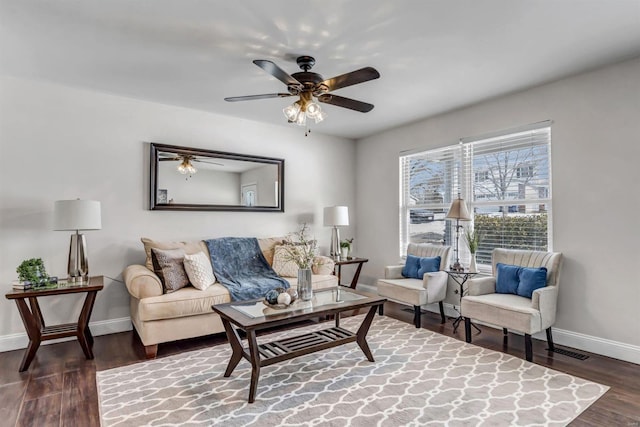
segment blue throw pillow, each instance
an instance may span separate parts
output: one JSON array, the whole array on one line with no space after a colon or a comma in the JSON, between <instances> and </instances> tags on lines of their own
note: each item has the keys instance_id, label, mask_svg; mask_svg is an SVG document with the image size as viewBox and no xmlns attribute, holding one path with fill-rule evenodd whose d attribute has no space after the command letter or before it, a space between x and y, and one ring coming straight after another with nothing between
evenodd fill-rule
<instances>
[{"instance_id":1,"label":"blue throw pillow","mask_svg":"<svg viewBox=\"0 0 640 427\"><path fill-rule=\"evenodd\" d=\"M496 293L511 294L517 294L519 283L519 271L522 267L498 263L496 265L497 274L496 281Z\"/></svg>"},{"instance_id":2,"label":"blue throw pillow","mask_svg":"<svg viewBox=\"0 0 640 427\"><path fill-rule=\"evenodd\" d=\"M519 278L519 284L517 288L517 295L529 298L532 298L533 291L546 286L547 270L545 267L535 268L529 268L521 267L518 274Z\"/></svg>"},{"instance_id":3,"label":"blue throw pillow","mask_svg":"<svg viewBox=\"0 0 640 427\"><path fill-rule=\"evenodd\" d=\"M420 258L412 255L407 255L406 261L402 271L402 276L409 278L418 278L418 271L420 267Z\"/></svg>"},{"instance_id":4,"label":"blue throw pillow","mask_svg":"<svg viewBox=\"0 0 640 427\"><path fill-rule=\"evenodd\" d=\"M436 272L440 270L441 256L437 256L435 257L425 257L419 258L420 267L417 273L418 279L422 279L425 273Z\"/></svg>"}]
</instances>

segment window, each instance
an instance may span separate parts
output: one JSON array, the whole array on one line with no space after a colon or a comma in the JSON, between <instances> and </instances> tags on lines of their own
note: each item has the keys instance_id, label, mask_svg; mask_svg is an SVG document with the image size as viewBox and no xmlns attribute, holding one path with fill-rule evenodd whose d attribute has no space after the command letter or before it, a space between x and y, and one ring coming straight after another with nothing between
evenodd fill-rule
<instances>
[{"instance_id":1,"label":"window","mask_svg":"<svg viewBox=\"0 0 640 427\"><path fill-rule=\"evenodd\" d=\"M482 239L476 254L479 265L490 266L492 250L497 247L516 249L551 250L551 238L550 121L487 137L462 139L457 145L424 152L407 154L400 157L402 178L400 207L401 223L400 254L405 255L407 242L427 242L448 244L455 248L455 229L450 221L444 219L452 199L459 193L466 201L473 218L471 226L481 233ZM463 264L471 258L461 236L459 258Z\"/></svg>"}]
</instances>

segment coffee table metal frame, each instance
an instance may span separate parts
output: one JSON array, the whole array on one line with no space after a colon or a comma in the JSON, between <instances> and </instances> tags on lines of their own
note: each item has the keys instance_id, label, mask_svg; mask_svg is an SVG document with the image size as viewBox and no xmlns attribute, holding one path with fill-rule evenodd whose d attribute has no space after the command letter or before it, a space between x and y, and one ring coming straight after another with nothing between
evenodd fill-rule
<instances>
[{"instance_id":1,"label":"coffee table metal frame","mask_svg":"<svg viewBox=\"0 0 640 427\"><path fill-rule=\"evenodd\" d=\"M366 336L378 308L387 300L378 296L353 290L341 290L341 292L350 292L366 297L357 300L332 303L303 309L253 318L232 307L244 304L252 305L261 300L240 303L235 302L211 306L220 316L232 349L232 354L223 377L229 377L243 357L251 363L252 369L248 402L254 403L261 368L286 360L349 343L356 342L369 361L373 363L374 359L366 340ZM256 331L323 316L335 316L335 326L263 344L257 344ZM356 333L340 327L340 313L369 307L365 318ZM247 334L248 348L243 347L240 336L234 326ZM333 289L319 292L335 292Z\"/></svg>"}]
</instances>

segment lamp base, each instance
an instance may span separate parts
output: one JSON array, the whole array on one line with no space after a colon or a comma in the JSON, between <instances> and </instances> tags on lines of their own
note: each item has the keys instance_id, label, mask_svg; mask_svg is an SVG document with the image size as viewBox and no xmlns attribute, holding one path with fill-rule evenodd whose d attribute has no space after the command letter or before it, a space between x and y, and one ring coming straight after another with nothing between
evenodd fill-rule
<instances>
[{"instance_id":1,"label":"lamp base","mask_svg":"<svg viewBox=\"0 0 640 427\"><path fill-rule=\"evenodd\" d=\"M86 248L86 240L84 235L77 232L71 235L68 263L68 282L81 282L88 281L89 276L88 273L88 260Z\"/></svg>"},{"instance_id":2,"label":"lamp base","mask_svg":"<svg viewBox=\"0 0 640 427\"><path fill-rule=\"evenodd\" d=\"M332 237L330 251L330 256L335 259L339 259L340 257L340 241L339 230L337 226L333 226L332 233Z\"/></svg>"}]
</instances>

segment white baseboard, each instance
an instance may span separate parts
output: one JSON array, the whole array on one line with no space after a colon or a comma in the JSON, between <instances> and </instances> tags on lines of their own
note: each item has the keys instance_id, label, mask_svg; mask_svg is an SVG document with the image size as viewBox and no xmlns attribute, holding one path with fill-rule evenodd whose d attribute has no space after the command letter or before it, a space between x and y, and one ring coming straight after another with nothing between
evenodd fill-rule
<instances>
[{"instance_id":1,"label":"white baseboard","mask_svg":"<svg viewBox=\"0 0 640 427\"><path fill-rule=\"evenodd\" d=\"M637 364L640 364L640 346L633 345L561 329L553 327L552 331L555 344L568 347ZM445 316L457 318L459 314L455 308L460 306L448 303L444 303ZM376 287L371 285L365 285L358 283L358 289L360 290L377 293ZM439 308L437 304L433 304L422 308L433 312L439 314ZM533 335L534 338L544 341L546 341L546 334L544 331ZM494 326L485 324L483 327L492 327L498 329ZM459 326L464 329L464 325Z\"/></svg>"},{"instance_id":2,"label":"white baseboard","mask_svg":"<svg viewBox=\"0 0 640 427\"><path fill-rule=\"evenodd\" d=\"M88 323L90 327L93 335L97 336L128 331L132 329L131 321L129 317L124 318L113 319ZM17 333L0 337L0 352L10 351L20 349L25 349L27 346L29 341L26 333ZM50 340L42 342L41 345L52 344L77 339L74 337L67 337L54 340Z\"/></svg>"}]
</instances>

